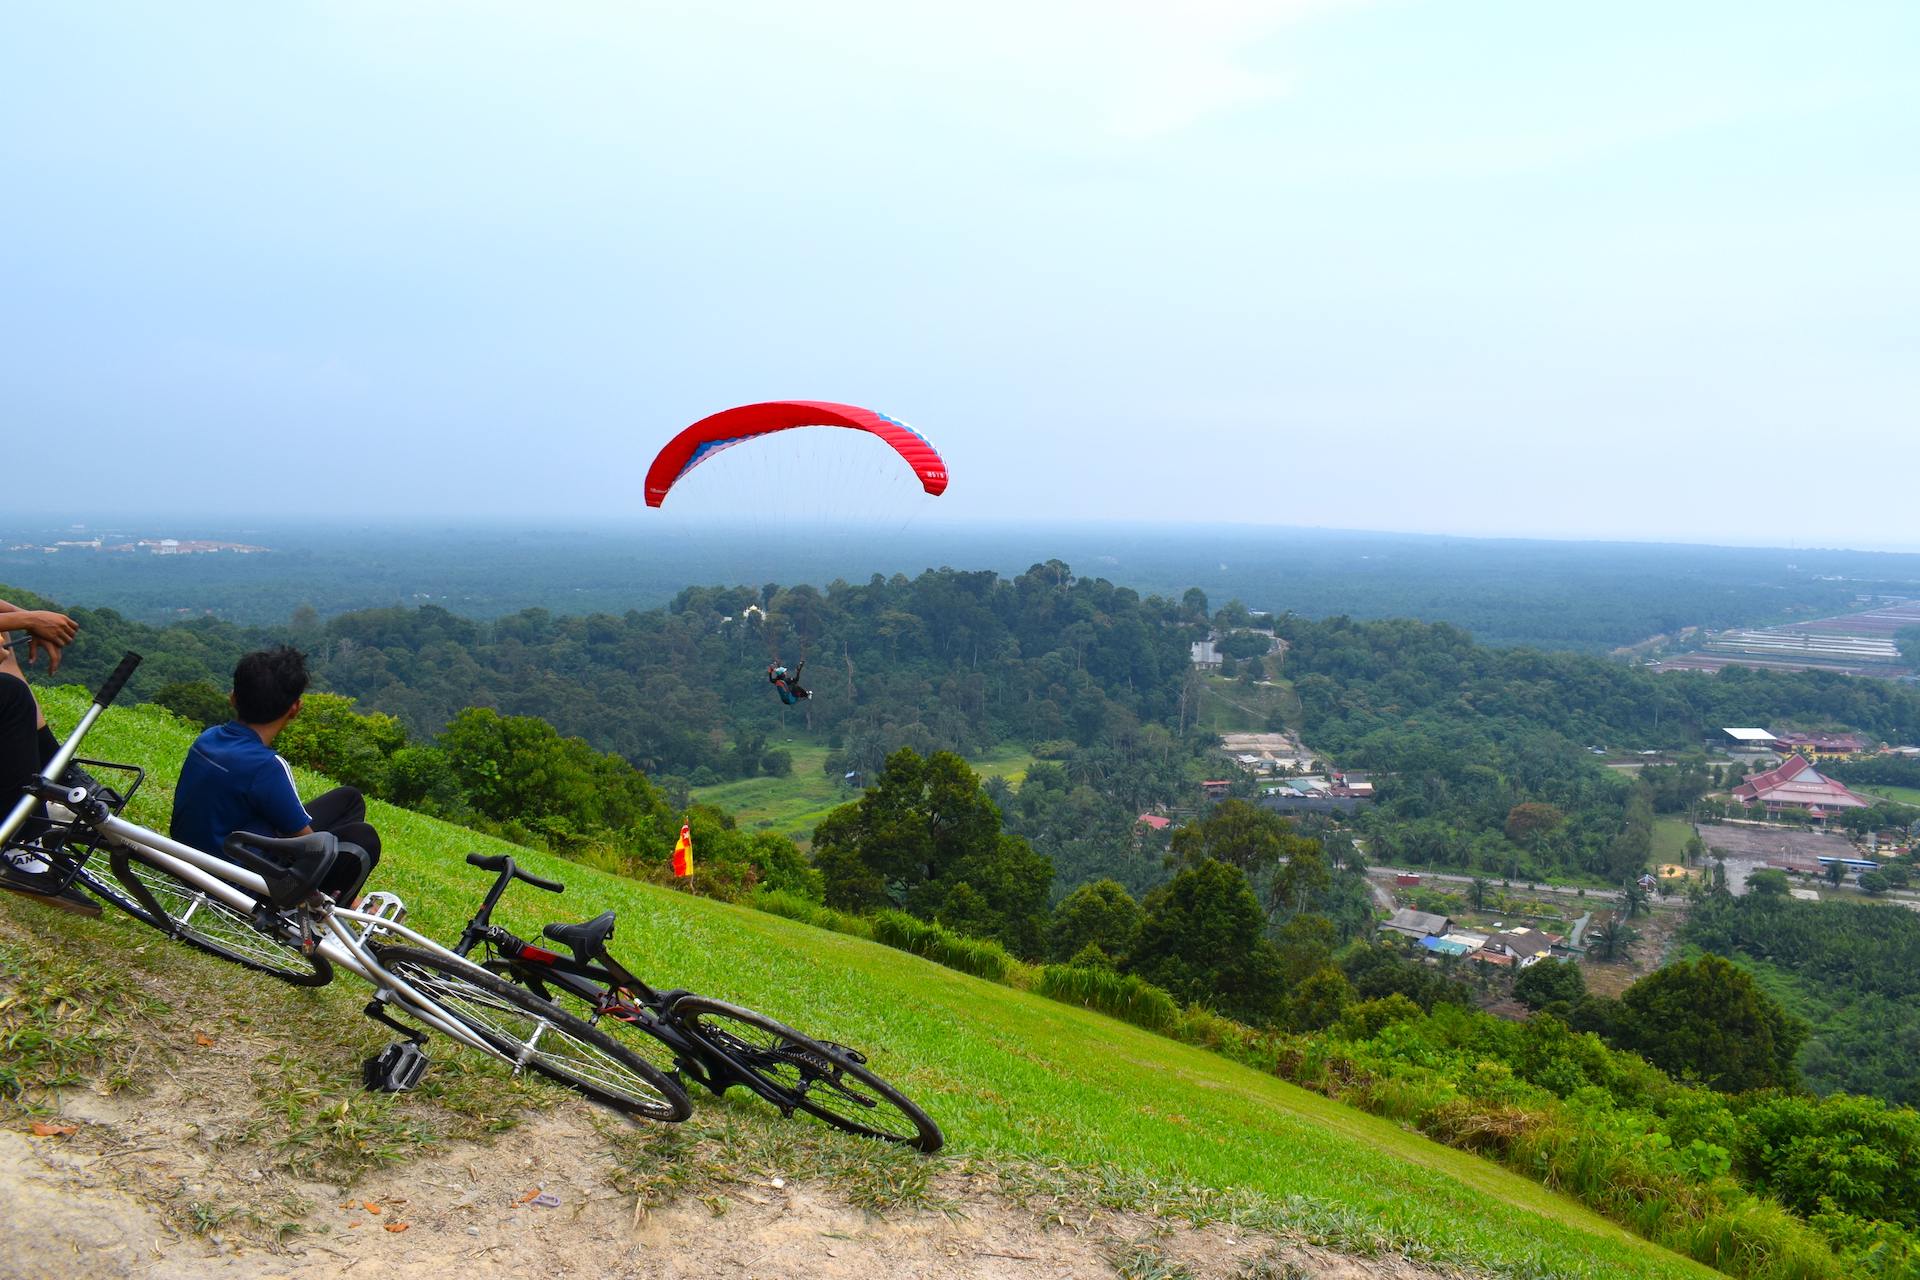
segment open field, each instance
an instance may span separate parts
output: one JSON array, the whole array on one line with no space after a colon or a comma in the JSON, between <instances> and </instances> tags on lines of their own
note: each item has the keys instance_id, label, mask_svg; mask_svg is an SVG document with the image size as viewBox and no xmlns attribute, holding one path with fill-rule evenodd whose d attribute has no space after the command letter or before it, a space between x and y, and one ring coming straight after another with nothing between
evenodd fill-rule
<instances>
[{"instance_id":1,"label":"open field","mask_svg":"<svg viewBox=\"0 0 1920 1280\"><path fill-rule=\"evenodd\" d=\"M1683 818L1671 817L1657 817L1653 825L1651 855L1656 865L1685 865L1685 846L1694 833L1692 825Z\"/></svg>"},{"instance_id":2,"label":"open field","mask_svg":"<svg viewBox=\"0 0 1920 1280\"><path fill-rule=\"evenodd\" d=\"M1906 787L1891 785L1873 785L1853 788L1862 794L1877 796L1904 804L1920 807L1920 788Z\"/></svg>"},{"instance_id":3,"label":"open field","mask_svg":"<svg viewBox=\"0 0 1920 1280\"><path fill-rule=\"evenodd\" d=\"M1283 723L1298 724L1300 713L1298 698L1290 682L1282 680L1251 686L1210 674L1201 677L1201 689L1196 720L1199 727L1212 733L1264 732L1268 730L1270 717L1278 716Z\"/></svg>"},{"instance_id":4,"label":"open field","mask_svg":"<svg viewBox=\"0 0 1920 1280\"><path fill-rule=\"evenodd\" d=\"M846 786L836 775L831 777L822 769L830 750L825 745L797 740L777 740L770 744L793 754L794 772L786 777L757 777L692 789L692 797L700 803L713 805L733 814L740 828L750 832L764 831L809 841L814 828L832 809L859 797L859 790ZM1001 776L1017 787L1034 761L1031 753L1009 745L968 761L982 777Z\"/></svg>"},{"instance_id":5,"label":"open field","mask_svg":"<svg viewBox=\"0 0 1920 1280\"><path fill-rule=\"evenodd\" d=\"M1702 651L1679 655L1656 664L1656 670L1718 670L1729 665L1789 671L1826 670L1852 675L1893 679L1909 674L1912 666L1902 657L1893 639L1898 630L1920 624L1920 601L1881 603L1848 614L1757 629L1733 629L1709 636Z\"/></svg>"},{"instance_id":6,"label":"open field","mask_svg":"<svg viewBox=\"0 0 1920 1280\"><path fill-rule=\"evenodd\" d=\"M1715 1274L1636 1238L1580 1206L1510 1172L1221 1058L1096 1015L973 978L855 938L596 872L380 804L370 806L388 849L375 882L408 900L411 924L439 937L451 936L472 906L484 879L460 862L466 851L508 852L570 886L563 900L517 887L501 906L500 923L535 936L543 919L583 917L612 906L621 916L616 950L637 972L764 1008L787 1021L869 1049L879 1070L897 1080L941 1121L951 1145L933 1166L1083 1185L1103 1205L1149 1201L1236 1224L1261 1222L1346 1250L1536 1277L1703 1277ZM259 1040L280 1025L280 1008L302 1010L297 1046L253 1045L252 1059L297 1053L291 1074L329 1088L354 1078L370 1031L357 1011L364 994L350 978L319 992L292 991L181 953L181 967L261 994L248 1034ZM129 816L161 824L189 732L156 707L115 710L88 744L90 755L138 761L153 772ZM131 947L165 971L175 951L126 920L76 921L39 911L41 927L91 936L87 954ZM386 1117L396 1125L412 1114L349 1091L321 1115L326 1125ZM670 1180L692 1151L647 1131L646 1176ZM441 1176L431 1140L392 1158L416 1160L422 1189ZM625 1137L610 1130L582 1139L569 1158L584 1160ZM47 699L60 726L72 723L82 699L66 692ZM110 1036L137 1037L151 1019L129 1012L104 1029ZM585 1106L543 1091L542 1116ZM240 1074L224 1107L248 1106L248 1076ZM496 1103L484 1130L520 1123ZM435 1110L432 1094L407 1100L426 1117ZM457 1085L462 1073L442 1065L433 1077ZM275 1148L282 1160L300 1157L297 1143ZM147 1070L123 1089L165 1077ZM360 1140L377 1141L384 1131L373 1124ZM303 792L322 783L302 775Z\"/></svg>"},{"instance_id":7,"label":"open field","mask_svg":"<svg viewBox=\"0 0 1920 1280\"><path fill-rule=\"evenodd\" d=\"M1822 856L1852 856L1853 844L1843 836L1783 825L1752 823L1711 823L1701 825L1699 831L1710 851L1728 858L1763 862L1778 855L1812 859Z\"/></svg>"}]
</instances>

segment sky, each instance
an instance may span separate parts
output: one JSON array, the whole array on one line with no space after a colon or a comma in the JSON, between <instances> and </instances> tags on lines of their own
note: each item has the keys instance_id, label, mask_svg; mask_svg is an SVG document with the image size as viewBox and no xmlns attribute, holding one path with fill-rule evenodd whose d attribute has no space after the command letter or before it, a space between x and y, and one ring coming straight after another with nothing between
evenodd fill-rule
<instances>
[{"instance_id":1,"label":"sky","mask_svg":"<svg viewBox=\"0 0 1920 1280\"><path fill-rule=\"evenodd\" d=\"M913 423L940 447L953 477L940 518L1199 521L1486 535L1920 547L1920 142L1920 4L1503 0L867 3L203 3L8 5L0 31L0 415L14 449L1 503L15 517L104 510L314 518L644 516L639 481L655 449L684 424L731 404L792 396L867 404ZM811 432L772 451L771 479L721 473L748 450L717 457L692 510L756 504L772 488L843 510L868 492L814 452L859 448L842 432Z\"/></svg>"}]
</instances>

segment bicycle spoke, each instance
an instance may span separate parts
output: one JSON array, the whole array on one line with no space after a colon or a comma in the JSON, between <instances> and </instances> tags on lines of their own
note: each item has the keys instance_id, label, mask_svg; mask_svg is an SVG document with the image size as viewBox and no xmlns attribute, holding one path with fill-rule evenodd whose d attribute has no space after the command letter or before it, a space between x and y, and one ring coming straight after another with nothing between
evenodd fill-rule
<instances>
[{"instance_id":1,"label":"bicycle spoke","mask_svg":"<svg viewBox=\"0 0 1920 1280\"><path fill-rule=\"evenodd\" d=\"M637 1109L662 1118L679 1118L686 1113L684 1094L677 1099L636 1070L636 1064L623 1061L583 1036L601 1035L581 1025L579 1032L567 1026L568 1016L523 990L503 985L498 991L453 971L436 959L429 968L423 957L411 956L393 961L393 971L428 1000L473 1030L517 1070L532 1067L573 1086L628 1101Z\"/></svg>"},{"instance_id":2,"label":"bicycle spoke","mask_svg":"<svg viewBox=\"0 0 1920 1280\"><path fill-rule=\"evenodd\" d=\"M316 968L298 946L263 933L252 920L212 896L139 861L128 862L130 874L151 894L177 931L228 959L237 960L278 975L293 975L305 978Z\"/></svg>"}]
</instances>

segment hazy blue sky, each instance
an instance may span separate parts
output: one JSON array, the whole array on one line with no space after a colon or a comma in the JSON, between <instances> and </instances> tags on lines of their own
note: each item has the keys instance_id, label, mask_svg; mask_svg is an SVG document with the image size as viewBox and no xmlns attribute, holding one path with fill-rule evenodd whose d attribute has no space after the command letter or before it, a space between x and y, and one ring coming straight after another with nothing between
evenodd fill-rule
<instances>
[{"instance_id":1,"label":"hazy blue sky","mask_svg":"<svg viewBox=\"0 0 1920 1280\"><path fill-rule=\"evenodd\" d=\"M9 474L5 503L24 514L116 502L176 511L498 514L504 519L640 509L639 477L655 445L687 421L735 402L782 396L855 400L912 420L943 448L955 477L941 515L1212 519L1370 529L1920 545L1920 3L1707 2L1047 3L674 4L190 3L8 5L0 21L0 406L16 465L34 462L37 494Z\"/></svg>"}]
</instances>

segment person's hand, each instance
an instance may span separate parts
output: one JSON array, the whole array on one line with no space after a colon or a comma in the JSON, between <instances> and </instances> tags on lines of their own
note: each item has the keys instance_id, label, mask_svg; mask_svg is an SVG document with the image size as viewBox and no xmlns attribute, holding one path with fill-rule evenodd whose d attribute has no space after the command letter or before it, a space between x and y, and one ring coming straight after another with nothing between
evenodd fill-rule
<instances>
[{"instance_id":1,"label":"person's hand","mask_svg":"<svg viewBox=\"0 0 1920 1280\"><path fill-rule=\"evenodd\" d=\"M24 613L19 619L31 636L52 646L62 648L71 643L77 634L78 624L66 615L51 611L33 611Z\"/></svg>"},{"instance_id":2,"label":"person's hand","mask_svg":"<svg viewBox=\"0 0 1920 1280\"><path fill-rule=\"evenodd\" d=\"M48 659L48 675L56 673L60 665L63 649L77 635L78 625L68 616L50 611L35 611L20 619L32 640L29 647L28 662L29 667L43 652Z\"/></svg>"}]
</instances>

